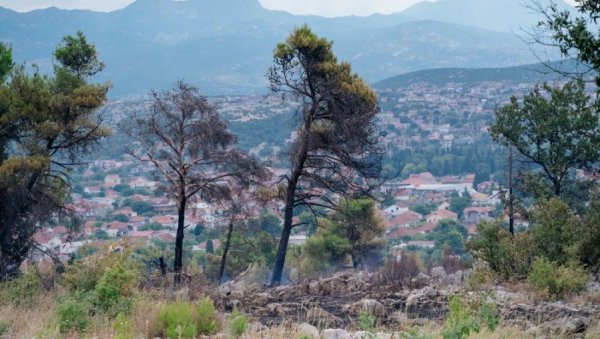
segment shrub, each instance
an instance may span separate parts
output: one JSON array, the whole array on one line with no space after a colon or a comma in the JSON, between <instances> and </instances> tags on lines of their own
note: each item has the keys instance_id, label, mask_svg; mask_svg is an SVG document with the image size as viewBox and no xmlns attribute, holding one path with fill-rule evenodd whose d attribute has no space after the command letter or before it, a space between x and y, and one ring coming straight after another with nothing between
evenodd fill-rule
<instances>
[{"instance_id":1,"label":"shrub","mask_svg":"<svg viewBox=\"0 0 600 339\"><path fill-rule=\"evenodd\" d=\"M600 244L600 200L596 200L591 203L587 213L584 218L582 225L583 228L577 234L582 236L577 237L579 241L578 246L578 254L582 263L593 267L596 269L600 269L600 246L597 245Z\"/></svg>"},{"instance_id":2,"label":"shrub","mask_svg":"<svg viewBox=\"0 0 600 339\"><path fill-rule=\"evenodd\" d=\"M4 336L5 335L9 332L11 325L9 322L0 322L0 336Z\"/></svg>"},{"instance_id":3,"label":"shrub","mask_svg":"<svg viewBox=\"0 0 600 339\"><path fill-rule=\"evenodd\" d=\"M563 266L559 266L555 263L541 257L534 261L531 271L528 277L529 284L538 290L542 296L555 300L562 299L585 290L589 278L587 273L579 265L572 263Z\"/></svg>"},{"instance_id":4,"label":"shrub","mask_svg":"<svg viewBox=\"0 0 600 339\"><path fill-rule=\"evenodd\" d=\"M217 329L217 325L216 310L212 300L208 297L205 297L200 303L198 307L198 333L206 335L214 334Z\"/></svg>"},{"instance_id":5,"label":"shrub","mask_svg":"<svg viewBox=\"0 0 600 339\"><path fill-rule=\"evenodd\" d=\"M170 339L189 338L194 338L197 333L195 323L195 318L194 309L191 304L183 302L177 302L164 306L159 313L158 318L165 336Z\"/></svg>"},{"instance_id":6,"label":"shrub","mask_svg":"<svg viewBox=\"0 0 600 339\"><path fill-rule=\"evenodd\" d=\"M42 286L38 273L35 267L29 267L22 275L10 281L0 284L0 301L6 304L11 304L20 307L29 307L33 305L36 298L38 296Z\"/></svg>"},{"instance_id":7,"label":"shrub","mask_svg":"<svg viewBox=\"0 0 600 339\"><path fill-rule=\"evenodd\" d=\"M97 299L95 304L99 310L105 312L109 312L113 314L124 313L129 314L131 307L131 296L135 279L135 274L130 270L125 267L124 263L120 261L116 261L111 267L107 268L99 282L97 284L95 290Z\"/></svg>"},{"instance_id":8,"label":"shrub","mask_svg":"<svg viewBox=\"0 0 600 339\"><path fill-rule=\"evenodd\" d=\"M474 294L470 297L453 296L449 299L449 308L450 312L445 325L442 335L444 339L458 339L467 338L473 332L478 334L485 325L491 333L495 331L499 324L499 318L495 315L493 305L487 302L488 297L484 294Z\"/></svg>"},{"instance_id":9,"label":"shrub","mask_svg":"<svg viewBox=\"0 0 600 339\"><path fill-rule=\"evenodd\" d=\"M554 198L541 204L533 213L533 217L534 223L531 230L534 241L541 255L550 260L564 265L568 260L575 259L571 255L569 248L575 243L580 221L572 212L567 204L556 198Z\"/></svg>"},{"instance_id":10,"label":"shrub","mask_svg":"<svg viewBox=\"0 0 600 339\"><path fill-rule=\"evenodd\" d=\"M230 333L234 337L238 337L242 335L247 330L248 326L248 319L235 308L230 316L228 327Z\"/></svg>"},{"instance_id":11,"label":"shrub","mask_svg":"<svg viewBox=\"0 0 600 339\"><path fill-rule=\"evenodd\" d=\"M73 297L66 300L59 304L57 308L58 322L60 333L66 333L73 330L80 332L84 332L88 326L89 322L89 304L82 298Z\"/></svg>"},{"instance_id":12,"label":"shrub","mask_svg":"<svg viewBox=\"0 0 600 339\"><path fill-rule=\"evenodd\" d=\"M373 315L363 311L362 310L359 314L359 322L358 326L360 330L365 331L371 332L375 329L376 319L377 318Z\"/></svg>"},{"instance_id":13,"label":"shrub","mask_svg":"<svg viewBox=\"0 0 600 339\"><path fill-rule=\"evenodd\" d=\"M537 246L534 242L529 232L522 232L513 236L497 222L483 222L477 225L477 234L467 242L467 247L475 258L484 261L489 264L491 270L498 276L504 279L522 279L526 278L534 258L537 254Z\"/></svg>"}]
</instances>

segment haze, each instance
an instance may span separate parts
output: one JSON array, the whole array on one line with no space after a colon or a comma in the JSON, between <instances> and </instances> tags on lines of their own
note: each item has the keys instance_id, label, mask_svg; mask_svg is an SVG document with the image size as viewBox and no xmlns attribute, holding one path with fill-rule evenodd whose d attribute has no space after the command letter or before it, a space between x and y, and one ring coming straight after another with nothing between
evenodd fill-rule
<instances>
[{"instance_id":1,"label":"haze","mask_svg":"<svg viewBox=\"0 0 600 339\"><path fill-rule=\"evenodd\" d=\"M388 14L400 11L422 1L420 0L306 0L302 1L292 0L259 0L264 7L270 9L287 11L291 13L307 15L309 14L329 17L355 15L360 16L365 16L377 13ZM21 0L0 0L0 6L12 9L21 12L25 12L37 9L52 7L52 6L65 9L87 9L97 11L113 11L124 7L132 3L135 0L29 0L25 1ZM575 0L565 0L570 4L575 5Z\"/></svg>"}]
</instances>

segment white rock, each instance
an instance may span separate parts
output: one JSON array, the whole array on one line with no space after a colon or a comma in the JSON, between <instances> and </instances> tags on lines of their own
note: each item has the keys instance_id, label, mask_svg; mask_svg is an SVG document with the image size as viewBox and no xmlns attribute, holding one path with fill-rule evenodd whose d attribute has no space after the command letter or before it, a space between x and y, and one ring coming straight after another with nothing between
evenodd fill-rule
<instances>
[{"instance_id":1,"label":"white rock","mask_svg":"<svg viewBox=\"0 0 600 339\"><path fill-rule=\"evenodd\" d=\"M322 338L325 339L352 339L348 332L342 329L327 329L322 331Z\"/></svg>"},{"instance_id":2,"label":"white rock","mask_svg":"<svg viewBox=\"0 0 600 339\"><path fill-rule=\"evenodd\" d=\"M296 330L299 337L308 337L312 339L318 339L320 338L318 329L315 327L311 325L306 323L303 323L298 326Z\"/></svg>"}]
</instances>

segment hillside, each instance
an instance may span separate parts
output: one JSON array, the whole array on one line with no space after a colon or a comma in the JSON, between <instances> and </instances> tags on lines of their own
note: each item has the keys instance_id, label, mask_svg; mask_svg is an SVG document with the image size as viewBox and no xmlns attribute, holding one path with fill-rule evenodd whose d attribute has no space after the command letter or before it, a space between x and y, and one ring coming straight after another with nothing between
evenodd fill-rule
<instances>
[{"instance_id":1,"label":"hillside","mask_svg":"<svg viewBox=\"0 0 600 339\"><path fill-rule=\"evenodd\" d=\"M558 69L562 71L574 71L582 67L568 61L557 61L546 65L538 63L520 66L499 68L444 68L424 70L398 75L378 82L373 85L376 89L396 89L402 87L407 87L412 84L423 83L440 87L452 83L464 84L468 87L476 85L483 82L507 82L515 84L524 83L536 83L551 82L563 78L560 74L553 72L552 69Z\"/></svg>"}]
</instances>

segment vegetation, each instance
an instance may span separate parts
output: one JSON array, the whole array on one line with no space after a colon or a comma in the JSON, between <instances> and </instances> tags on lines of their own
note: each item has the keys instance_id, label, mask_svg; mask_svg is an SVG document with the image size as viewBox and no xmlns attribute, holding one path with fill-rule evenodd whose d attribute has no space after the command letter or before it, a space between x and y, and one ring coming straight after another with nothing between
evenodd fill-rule
<instances>
[{"instance_id":1,"label":"vegetation","mask_svg":"<svg viewBox=\"0 0 600 339\"><path fill-rule=\"evenodd\" d=\"M565 183L571 170L588 168L600 159L598 148L600 141L599 113L589 103L589 98L585 92L583 81L566 83L562 88L553 88L546 84L541 87L537 87L519 103L518 98L512 97L511 103L499 109L497 113L497 120L491 128L491 133L495 140L513 148L530 161L538 165L542 169L539 173L548 183L550 194L560 197L564 190ZM543 192L536 192L537 197L549 197Z\"/></svg>"},{"instance_id":2,"label":"vegetation","mask_svg":"<svg viewBox=\"0 0 600 339\"><path fill-rule=\"evenodd\" d=\"M327 269L344 266L347 258L352 258L350 263L354 268L376 266L381 260L382 250L385 243L383 237L386 225L378 214L374 201L370 199L357 199L342 202L338 211L332 213L326 218L322 218L316 234L306 241L302 249L300 265L300 271L307 276L323 272Z\"/></svg>"},{"instance_id":3,"label":"vegetation","mask_svg":"<svg viewBox=\"0 0 600 339\"><path fill-rule=\"evenodd\" d=\"M23 65L13 67L9 49L4 45L0 46L0 193L2 203L0 207L0 281L16 276L19 267L33 245L32 238L38 223L47 221L56 214L69 215L69 210L65 208L65 197L70 193L69 172L80 163L82 156L97 146L99 141L110 134L95 111L107 100L108 84L99 85L90 83L90 77L102 70L102 64L98 61L95 47L87 41L80 31L76 36L66 36L55 52L54 77L45 76L35 67L29 73Z\"/></svg>"},{"instance_id":4,"label":"vegetation","mask_svg":"<svg viewBox=\"0 0 600 339\"><path fill-rule=\"evenodd\" d=\"M301 104L296 119L301 123L297 128L297 136L290 149L290 175L286 177L283 197L285 205L283 230L280 239L271 284L278 285L281 281L290 236L293 226L294 209L303 206L319 206L334 207L335 203L322 194L315 191L320 189L344 196L348 196L367 189L362 179L374 179L379 177L381 169L381 151L377 148L374 123L374 118L379 111L375 94L357 75L353 74L349 63L339 63L332 51L332 43L324 38L319 38L307 25L294 30L285 42L278 44L274 54L274 64L268 73L272 91L277 94L289 95Z\"/></svg>"},{"instance_id":5,"label":"vegetation","mask_svg":"<svg viewBox=\"0 0 600 339\"><path fill-rule=\"evenodd\" d=\"M152 91L153 103L149 117L136 113L131 121L122 123L123 132L140 143L141 149L128 152L138 160L152 163L168 183L168 193L174 197L177 204L178 223L175 244L174 268L178 278L183 266L183 246L186 208L189 200L198 194L203 194L205 199L211 198L217 200L226 198L230 193L229 181L237 181L243 185L248 185L256 176L263 175L256 161L247 155L232 148L236 141L235 136L227 129L227 125L221 119L216 109L195 87L180 81L173 90L160 93Z\"/></svg>"}]
</instances>

